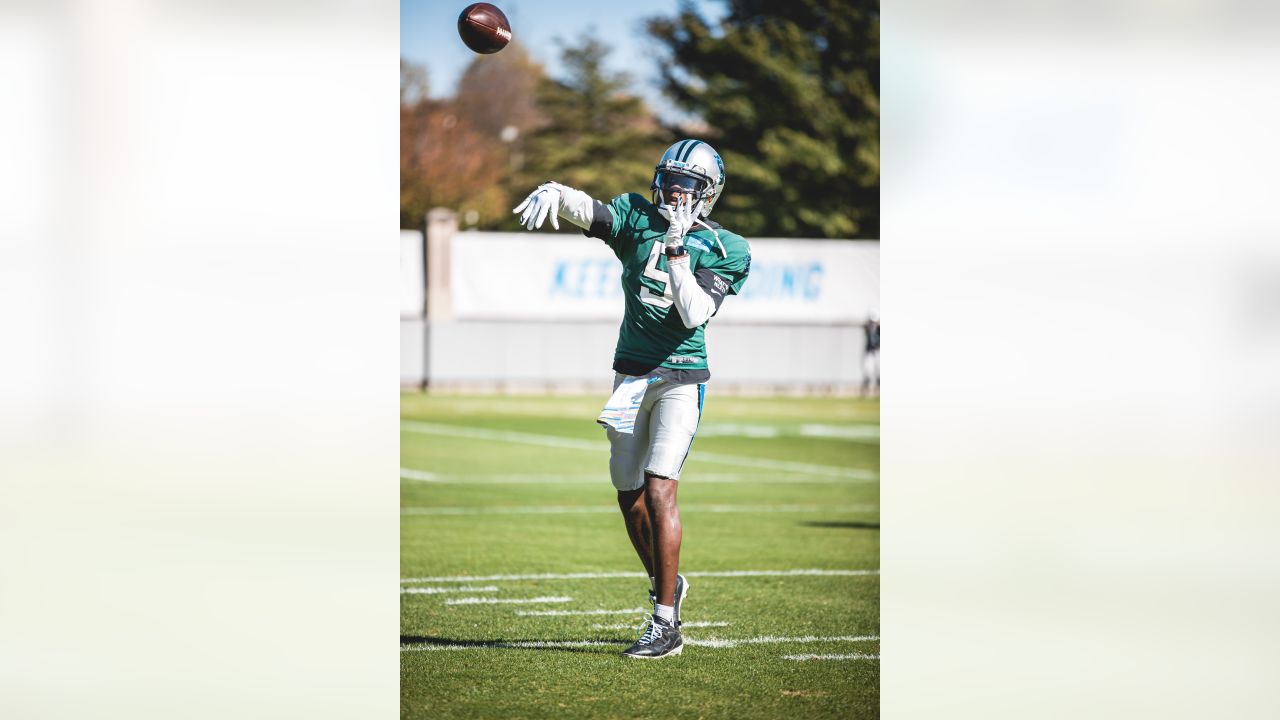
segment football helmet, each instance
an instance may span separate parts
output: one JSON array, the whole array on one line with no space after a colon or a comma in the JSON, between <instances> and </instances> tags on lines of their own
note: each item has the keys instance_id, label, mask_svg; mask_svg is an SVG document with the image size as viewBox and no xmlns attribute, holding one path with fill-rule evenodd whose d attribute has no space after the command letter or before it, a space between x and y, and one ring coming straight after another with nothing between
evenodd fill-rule
<instances>
[{"instance_id":1,"label":"football helmet","mask_svg":"<svg viewBox=\"0 0 1280 720\"><path fill-rule=\"evenodd\" d=\"M673 144L665 151L656 167L651 189L653 201L663 215L669 219L669 195L673 189L689 195L696 206L701 203L698 213L700 217L708 217L725 186L725 173L721 157L708 143L694 139L684 139Z\"/></svg>"}]
</instances>

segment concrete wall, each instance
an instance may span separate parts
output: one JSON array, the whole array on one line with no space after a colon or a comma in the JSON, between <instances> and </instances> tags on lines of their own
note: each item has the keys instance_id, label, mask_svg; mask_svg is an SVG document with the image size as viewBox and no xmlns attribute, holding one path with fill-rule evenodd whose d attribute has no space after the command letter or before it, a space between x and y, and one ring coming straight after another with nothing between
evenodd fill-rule
<instances>
[{"instance_id":1,"label":"concrete wall","mask_svg":"<svg viewBox=\"0 0 1280 720\"><path fill-rule=\"evenodd\" d=\"M400 386L405 387L421 387L426 379L426 332L427 324L424 318L402 317L400 321Z\"/></svg>"},{"instance_id":2,"label":"concrete wall","mask_svg":"<svg viewBox=\"0 0 1280 720\"><path fill-rule=\"evenodd\" d=\"M439 389L529 391L608 391L613 375L611 367L618 326L612 323L458 322L433 323L430 341L431 386ZM713 321L706 332L713 385L726 392L852 392L861 382L863 331L857 326L716 325Z\"/></svg>"}]
</instances>

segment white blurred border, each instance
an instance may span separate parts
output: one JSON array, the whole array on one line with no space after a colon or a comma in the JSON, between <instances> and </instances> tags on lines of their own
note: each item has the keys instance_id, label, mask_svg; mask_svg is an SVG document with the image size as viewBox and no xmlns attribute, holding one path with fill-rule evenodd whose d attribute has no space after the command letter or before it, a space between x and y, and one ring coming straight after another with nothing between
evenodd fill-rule
<instances>
[{"instance_id":1,"label":"white blurred border","mask_svg":"<svg viewBox=\"0 0 1280 720\"><path fill-rule=\"evenodd\" d=\"M1280 54L1275 11L1259 4L1169 3L962 5L916 2L885 7L883 53L883 307L887 340L883 409L883 717L888 718L1275 717L1280 711L1275 648L1280 580L1276 562L1280 464L1280 217L1276 212Z\"/></svg>"},{"instance_id":2,"label":"white blurred border","mask_svg":"<svg viewBox=\"0 0 1280 720\"><path fill-rule=\"evenodd\" d=\"M4 333L0 396L0 540L0 717L391 717L398 711L397 596L385 585L398 577L397 272L398 117L395 108L399 7L394 3L174 3L120 1L4 5L0 15L0 307Z\"/></svg>"}]
</instances>

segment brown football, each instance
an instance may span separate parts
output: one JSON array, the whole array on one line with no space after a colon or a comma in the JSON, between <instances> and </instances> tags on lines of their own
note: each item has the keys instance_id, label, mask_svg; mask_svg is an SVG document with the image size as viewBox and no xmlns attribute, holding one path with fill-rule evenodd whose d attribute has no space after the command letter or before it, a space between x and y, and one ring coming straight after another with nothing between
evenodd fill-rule
<instances>
[{"instance_id":1,"label":"brown football","mask_svg":"<svg viewBox=\"0 0 1280 720\"><path fill-rule=\"evenodd\" d=\"M479 54L490 54L498 52L506 46L512 38L510 25L504 13L494 5L481 2L467 6L460 15L458 21L458 31L461 38L468 48Z\"/></svg>"}]
</instances>

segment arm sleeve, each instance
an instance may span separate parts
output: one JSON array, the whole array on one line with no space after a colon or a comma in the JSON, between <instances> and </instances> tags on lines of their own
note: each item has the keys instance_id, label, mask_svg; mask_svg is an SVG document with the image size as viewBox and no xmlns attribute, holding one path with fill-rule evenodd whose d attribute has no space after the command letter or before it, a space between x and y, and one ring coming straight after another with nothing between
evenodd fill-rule
<instances>
[{"instance_id":1,"label":"arm sleeve","mask_svg":"<svg viewBox=\"0 0 1280 720\"><path fill-rule=\"evenodd\" d=\"M713 300L716 313L723 302L725 295L731 291L730 282L709 268L702 267L697 269L693 274L699 287Z\"/></svg>"},{"instance_id":2,"label":"arm sleeve","mask_svg":"<svg viewBox=\"0 0 1280 720\"><path fill-rule=\"evenodd\" d=\"M561 204L558 215L584 230L590 228L594 221L595 208L602 205L584 192L565 186L561 186Z\"/></svg>"},{"instance_id":3,"label":"arm sleeve","mask_svg":"<svg viewBox=\"0 0 1280 720\"><path fill-rule=\"evenodd\" d=\"M619 259L634 249L638 235L633 224L638 205L644 202L639 195L632 193L617 196L607 203L592 200L590 225L583 230L585 235L597 238L605 242Z\"/></svg>"},{"instance_id":4,"label":"arm sleeve","mask_svg":"<svg viewBox=\"0 0 1280 720\"><path fill-rule=\"evenodd\" d=\"M750 271L751 263L751 251L750 246L743 238L721 231L727 253L725 257L717 258L710 254L704 254L697 271L711 271L720 280L714 286L721 296L740 293ZM713 277L707 280L714 282Z\"/></svg>"},{"instance_id":5,"label":"arm sleeve","mask_svg":"<svg viewBox=\"0 0 1280 720\"><path fill-rule=\"evenodd\" d=\"M597 200L592 200L592 214L589 224L584 226L584 233L589 237L593 237L609 242L613 237L613 215L607 206Z\"/></svg>"},{"instance_id":6,"label":"arm sleeve","mask_svg":"<svg viewBox=\"0 0 1280 720\"><path fill-rule=\"evenodd\" d=\"M719 303L705 290L689 267L688 259L668 263L668 271L672 289L674 304L686 328L692 329L704 324L718 309ZM710 282L714 288L714 279ZM723 300L723 293L718 297Z\"/></svg>"}]
</instances>

